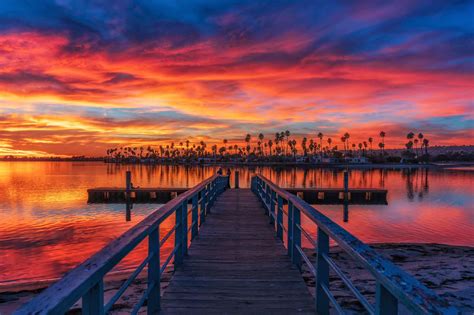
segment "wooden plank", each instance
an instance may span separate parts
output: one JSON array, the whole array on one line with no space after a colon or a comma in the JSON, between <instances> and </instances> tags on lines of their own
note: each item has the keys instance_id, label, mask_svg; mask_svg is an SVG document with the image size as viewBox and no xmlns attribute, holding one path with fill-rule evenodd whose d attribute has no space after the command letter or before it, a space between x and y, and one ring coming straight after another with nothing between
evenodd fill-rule
<instances>
[{"instance_id":1,"label":"wooden plank","mask_svg":"<svg viewBox=\"0 0 474 315\"><path fill-rule=\"evenodd\" d=\"M198 235L192 243L182 265L176 271L162 298L162 314L169 314L209 314L266 313L289 314L314 313L314 303L299 271L292 264L281 241L277 238L273 229L264 215L264 210L255 195L248 189L227 190L218 198Z\"/></svg>"}]
</instances>

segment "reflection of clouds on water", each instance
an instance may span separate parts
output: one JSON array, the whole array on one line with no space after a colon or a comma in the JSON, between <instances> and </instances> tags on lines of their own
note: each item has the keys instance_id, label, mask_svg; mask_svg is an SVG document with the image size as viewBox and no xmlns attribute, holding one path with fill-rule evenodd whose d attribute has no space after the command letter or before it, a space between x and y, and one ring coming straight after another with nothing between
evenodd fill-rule
<instances>
[{"instance_id":1,"label":"reflection of clouds on water","mask_svg":"<svg viewBox=\"0 0 474 315\"><path fill-rule=\"evenodd\" d=\"M87 188L108 186L125 187L125 171L131 170L134 185L144 187L191 187L215 173L216 166L139 165L121 165L98 163L41 162L21 163L1 162L0 167L1 178L0 186L0 282L13 279L31 279L57 276L96 252L111 240L117 237L160 206L155 204L134 204L128 213L126 204L87 204ZM350 205L347 213L341 205L317 205L316 208L358 237L367 242L427 242L466 245L473 245L466 235L474 234L472 208L473 201L472 192L474 172L448 171L429 169L368 169L364 170L350 170L349 188L383 188L388 190L388 205ZM260 173L283 187L318 187L331 188L343 186L343 170L326 168L254 167L230 167L232 172L231 183L235 169L240 172L240 185L247 188L254 173ZM146 253L146 246L142 246L125 261L123 266L135 265ZM301 220L308 225L308 230L315 234L315 226ZM174 218L163 226L170 227ZM9 270L8 275L2 270Z\"/></svg>"}]
</instances>

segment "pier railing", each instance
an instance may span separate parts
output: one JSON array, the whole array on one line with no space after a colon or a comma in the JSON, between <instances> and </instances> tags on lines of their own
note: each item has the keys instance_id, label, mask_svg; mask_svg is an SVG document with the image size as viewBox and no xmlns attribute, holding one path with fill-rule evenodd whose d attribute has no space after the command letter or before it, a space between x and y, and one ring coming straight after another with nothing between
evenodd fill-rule
<instances>
[{"instance_id":1,"label":"pier railing","mask_svg":"<svg viewBox=\"0 0 474 315\"><path fill-rule=\"evenodd\" d=\"M337 274L369 314L397 314L399 303L403 304L408 310L416 314L458 314L457 310L443 300L413 277L377 253L370 247L355 237L303 200L276 185L263 176L259 175L252 178L251 188L263 203L271 222L275 227L277 237L283 241L286 233L288 253L293 263L301 269L302 263L306 263L310 271L315 277L316 292L315 297L316 313L321 314L329 314L330 302L338 314L342 314L344 311L330 290L329 281L330 268ZM329 244L330 238L356 262L361 265L373 275L376 281L376 300L375 305L371 304L343 272L329 254ZM302 248L301 241L303 235L315 248L317 255L316 264L312 263ZM302 227L301 220L302 214L317 225L317 232L316 239ZM288 205L285 212L284 204Z\"/></svg>"},{"instance_id":2,"label":"pier railing","mask_svg":"<svg viewBox=\"0 0 474 315\"><path fill-rule=\"evenodd\" d=\"M105 247L96 254L69 272L61 279L14 313L17 314L62 314L67 312L78 300L82 298L82 314L104 314L108 312L144 268L148 266L147 278L148 277L147 287L142 297L132 310L132 314L136 314L147 299L147 306L148 314L156 314L160 308L160 283L161 275L174 257L174 266L181 265L188 248L188 233L192 240L198 233L200 224L204 223L205 219L217 196L225 190L228 184L228 178L224 176L214 175L169 202ZM148 238L148 255L140 264L109 301L104 305L104 276L145 239ZM160 250L163 245L174 233L175 241L173 250L163 263L160 262ZM174 226L160 239L160 224L175 213L176 220ZM191 221L188 225L188 215L191 215ZM187 208L190 201L192 205L190 210Z\"/></svg>"}]
</instances>

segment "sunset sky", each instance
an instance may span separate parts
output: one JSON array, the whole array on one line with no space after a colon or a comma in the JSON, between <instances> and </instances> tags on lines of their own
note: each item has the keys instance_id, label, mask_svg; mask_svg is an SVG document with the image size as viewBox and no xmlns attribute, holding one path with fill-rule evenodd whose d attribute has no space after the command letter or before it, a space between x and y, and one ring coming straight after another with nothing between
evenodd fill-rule
<instances>
[{"instance_id":1,"label":"sunset sky","mask_svg":"<svg viewBox=\"0 0 474 315\"><path fill-rule=\"evenodd\" d=\"M106 148L125 145L157 145L165 142L191 140L212 143L227 138L229 143L242 142L247 132L256 135L261 132L271 138L276 131L289 129L296 137L314 137L320 131L338 141L347 130L354 141L362 141L371 136L377 139L381 129L387 133L387 148L404 146L406 132L423 132L432 145L473 144L474 128L474 1L468 1L363 1L148 1L83 1L73 0L39 1L1 0L0 5L0 155L104 155Z\"/></svg>"}]
</instances>

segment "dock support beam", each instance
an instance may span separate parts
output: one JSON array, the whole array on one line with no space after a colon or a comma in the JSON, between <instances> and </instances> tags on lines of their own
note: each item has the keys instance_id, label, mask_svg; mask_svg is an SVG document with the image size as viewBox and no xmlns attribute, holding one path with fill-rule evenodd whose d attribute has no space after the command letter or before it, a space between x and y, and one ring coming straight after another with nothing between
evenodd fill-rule
<instances>
[{"instance_id":1,"label":"dock support beam","mask_svg":"<svg viewBox=\"0 0 474 315\"><path fill-rule=\"evenodd\" d=\"M131 175L131 171L126 171L126 190L131 190L132 188Z\"/></svg>"},{"instance_id":2,"label":"dock support beam","mask_svg":"<svg viewBox=\"0 0 474 315\"><path fill-rule=\"evenodd\" d=\"M234 180L235 182L235 189L238 189L239 187L239 171L236 171L234 172L235 176Z\"/></svg>"}]
</instances>

